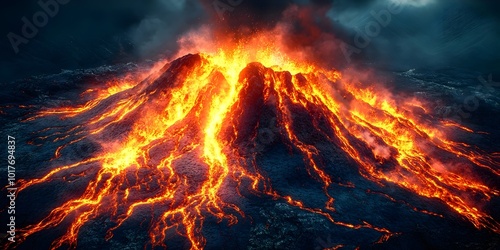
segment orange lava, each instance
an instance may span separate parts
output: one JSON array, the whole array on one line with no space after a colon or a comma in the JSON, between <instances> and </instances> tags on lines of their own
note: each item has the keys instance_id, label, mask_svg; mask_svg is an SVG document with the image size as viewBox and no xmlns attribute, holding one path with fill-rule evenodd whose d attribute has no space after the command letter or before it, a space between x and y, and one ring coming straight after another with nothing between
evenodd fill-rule
<instances>
[{"instance_id":1,"label":"orange lava","mask_svg":"<svg viewBox=\"0 0 500 250\"><path fill-rule=\"evenodd\" d=\"M343 81L339 72L322 68L297 57L292 58L273 41L258 36L251 41L213 50L204 54L187 56L149 73L153 76L134 82L124 81L98 91L94 99L79 107L65 107L42 111L27 122L50 118L84 120L85 124L74 125L68 132L57 135L58 140L72 139L66 146L87 138L99 143L102 149L89 159L58 167L38 178L21 181L20 191L24 192L34 186L66 177L81 178L93 173L81 197L66 201L57 207L41 221L22 229L21 241L43 230L57 226L64 222L70 223L66 232L51 245L54 249L63 246L76 247L79 230L87 223L102 216L110 217L114 225L107 230L106 239L113 237L113 232L140 211L151 209L150 246L167 246L169 232L176 232L189 240L192 249L202 249L207 241L201 233L206 216L212 216L231 225L246 215L234 201L232 194L240 193L241 188L249 188L254 193L268 196L285 201L291 205L327 217L332 223L354 229L367 228L381 232L380 242L386 240L395 233L367 222L352 224L335 220L335 201L329 192L333 182L327 167L321 164L320 150L312 141L303 139L302 132L297 131L294 110L308 111L312 125L311 129L342 149L359 167L359 172L366 178L382 185L392 183L423 197L438 199L478 228L487 228L500 234L500 224L480 208L468 194L472 194L486 201L499 194L498 190L487 185L471 174L475 168L483 168L495 175L500 176L498 158L481 152L466 144L452 141L449 136L455 130L474 132L468 128L446 121L430 121L425 104L415 100L398 101L385 91L375 88L363 88L359 83ZM256 163L256 153L241 147L241 141L255 139L258 123L253 123L250 132L241 132L247 124L249 103L257 110L265 106L272 107L275 112L281 135L289 144L302 153L309 174L323 184L324 207L309 207L289 194L281 194L271 187L271 182ZM55 153L54 159L59 158L65 149L60 147ZM160 79L159 72L169 71ZM263 101L253 103L251 98Z\"/></svg>"}]
</instances>

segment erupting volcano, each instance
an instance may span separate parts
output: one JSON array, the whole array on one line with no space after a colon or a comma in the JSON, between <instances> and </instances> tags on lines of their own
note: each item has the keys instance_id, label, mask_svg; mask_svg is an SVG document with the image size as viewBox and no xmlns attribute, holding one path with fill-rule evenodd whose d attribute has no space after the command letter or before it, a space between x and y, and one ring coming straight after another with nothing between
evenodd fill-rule
<instances>
[{"instance_id":1,"label":"erupting volcano","mask_svg":"<svg viewBox=\"0 0 500 250\"><path fill-rule=\"evenodd\" d=\"M99 218L110 218L104 239L112 239L116 231L140 212L148 211L149 217L143 221L149 227L149 241L143 244L152 247L168 247L172 232L185 238L191 249L203 249L209 240L202 234L207 219L229 226L248 220L242 200L249 196L267 197L324 217L332 223L350 230L366 229L378 234L378 243L383 243L399 232L364 220L355 223L337 218L336 198L331 191L340 185L353 186L351 182L343 182L331 174L333 168L344 167L325 164L323 150L335 148L344 155L363 177L381 186L395 185L418 196L437 200L478 228L500 234L500 223L488 213L487 205L491 198L499 195L498 187L481 179L479 172L499 177L500 154L483 152L475 147L455 140L457 134L475 132L453 121L434 119L425 100L394 98L388 90L344 78L342 73L288 55L278 46L257 39L256 43L242 43L205 53L185 55L143 74L108 83L106 88L86 90L81 96L85 102L78 105L44 109L26 119L25 123L62 121L66 126L50 126L38 132L38 139L64 143L54 152L51 170L37 172L36 177L19 181L20 196L52 182L62 182L67 186L84 183L84 189L59 204L44 218L20 230L17 245L45 230L63 229L61 235L52 244L52 248L76 247L80 232L85 225ZM273 180L260 165L258 158L266 146L259 145L259 138L277 141L287 146L290 154L301 153L304 168L323 194L320 205L305 202L294 194L274 188ZM94 154L83 159L59 161L69 146L88 140L97 145ZM434 216L444 216L407 203L416 211ZM271 132L260 129L272 120L276 120Z\"/></svg>"}]
</instances>

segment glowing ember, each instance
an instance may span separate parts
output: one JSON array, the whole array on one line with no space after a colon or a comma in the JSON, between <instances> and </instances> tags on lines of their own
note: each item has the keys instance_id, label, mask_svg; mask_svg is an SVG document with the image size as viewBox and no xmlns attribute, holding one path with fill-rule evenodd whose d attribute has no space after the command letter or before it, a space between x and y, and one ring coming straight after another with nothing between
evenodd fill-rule
<instances>
[{"instance_id":1,"label":"glowing ember","mask_svg":"<svg viewBox=\"0 0 500 250\"><path fill-rule=\"evenodd\" d=\"M85 138L100 142L102 150L91 158L53 169L42 177L21 182L20 190L69 176L93 175L81 197L67 201L53 210L45 219L22 230L22 239L66 221L70 223L66 232L51 247L76 246L78 233L82 226L100 216L110 217L116 224L107 231L106 239L112 238L114 231L141 209L154 208L149 232L152 246L165 246L168 230L174 230L188 239L192 249L202 249L206 242L201 232L206 216L213 216L234 225L245 214L237 205L229 201L228 190L249 188L254 192L283 200L296 207L325 216L333 223L353 229L368 228L381 233L380 241L386 240L394 233L366 222L358 225L334 220L332 215L335 211L334 198L329 193L333 179L320 161L320 152L313 142L305 140L295 126L294 112L298 110L309 117L314 131L342 149L359 167L359 172L366 178L380 184L393 183L424 197L436 198L467 219L478 228L488 228L500 234L500 224L477 206L475 200L469 198L468 193L487 201L499 191L489 187L471 174L475 167L485 168L499 177L498 158L476 151L469 145L452 141L448 135L456 128L471 132L468 128L449 122L428 122L425 104L415 100L397 102L385 91L373 88L367 89L354 82L341 81L341 73L324 69L302 60L292 60L281 48L258 36L251 41L205 54L186 56L170 63L143 81L115 83L106 89L84 93L96 95L95 99L77 107L66 107L43 111L28 121L50 117L87 120L85 125L76 125L66 133L58 134L57 141L73 136L70 145ZM323 208L308 207L290 194L281 194L273 189L265 174L255 162L256 154L252 147L241 142L257 137L258 122L251 110L260 110L266 106L275 112L281 135L287 143L302 153L309 174L322 183L325 196ZM55 152L55 158L60 157L62 147ZM113 131L115 138L109 138Z\"/></svg>"}]
</instances>

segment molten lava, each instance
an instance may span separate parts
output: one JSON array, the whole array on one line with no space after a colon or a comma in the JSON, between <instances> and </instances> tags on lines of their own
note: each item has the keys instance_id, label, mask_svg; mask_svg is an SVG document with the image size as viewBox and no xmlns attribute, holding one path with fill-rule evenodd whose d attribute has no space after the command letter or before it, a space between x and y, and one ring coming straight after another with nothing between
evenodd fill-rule
<instances>
[{"instance_id":1,"label":"molten lava","mask_svg":"<svg viewBox=\"0 0 500 250\"><path fill-rule=\"evenodd\" d=\"M66 232L51 244L54 249L63 246L76 247L79 230L87 223L97 218L108 217L115 224L107 230L106 239L113 237L113 232L140 210L151 209L150 242L152 246L167 246L167 233L173 230L188 239L192 249L202 249L207 242L201 232L206 218L212 216L231 225L246 215L233 200L232 193L241 195L240 190L249 189L254 193L282 200L304 210L323 215L333 223L353 229L368 228L381 233L380 241L386 240L395 233L367 222L353 224L335 220L335 198L330 193L333 181L328 166L321 165L321 151L306 133L317 133L332 145L339 147L357 165L362 176L381 185L392 183L423 197L436 198L479 228L487 228L500 234L500 224L477 205L478 200L487 201L500 194L498 190L487 185L472 174L475 168L482 168L500 177L498 154L488 155L466 144L451 140L450 136L454 130L473 131L458 124L447 121L433 121L424 104L415 100L397 101L385 91L374 88L362 88L359 83L343 81L340 73L290 58L280 49L270 45L250 46L241 43L233 49L217 50L213 53L188 55L171 62L141 81L112 84L109 88L84 92L95 97L81 106L56 108L42 111L26 122L55 118L71 121L72 127L67 132L54 127L41 132L54 132L50 137L68 142L56 150L54 159L58 159L67 146L86 139L99 143L100 149L91 158L54 168L39 178L23 180L20 184L20 192L26 192L38 185L64 178L90 178L81 197L68 200L54 209L43 220L22 229L21 241L43 230L69 222ZM290 194L283 194L272 188L270 180L256 162L255 140L260 123L259 115L262 110L270 110L276 117L280 135L285 143L302 154L309 174L323 185L324 207L310 207ZM297 128L297 117L310 122L310 131L302 131Z\"/></svg>"}]
</instances>

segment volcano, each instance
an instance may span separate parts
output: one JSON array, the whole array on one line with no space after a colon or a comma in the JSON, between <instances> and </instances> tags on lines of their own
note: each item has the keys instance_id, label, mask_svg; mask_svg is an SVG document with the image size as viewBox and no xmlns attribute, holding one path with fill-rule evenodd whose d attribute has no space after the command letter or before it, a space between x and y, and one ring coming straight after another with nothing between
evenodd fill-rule
<instances>
[{"instance_id":1,"label":"volcano","mask_svg":"<svg viewBox=\"0 0 500 250\"><path fill-rule=\"evenodd\" d=\"M374 205L348 209L342 201L359 198L358 189L365 195L372 195L426 218L431 217L440 222L448 217L463 219L470 228L463 231L485 230L493 235L500 234L500 225L490 212L489 202L499 196L498 185L500 154L487 152L453 139L462 134L475 134L473 130L454 121L434 119L425 101L413 98L400 100L383 89L365 86L358 82L345 80L340 72L307 64L297 63L282 57L259 56L260 62L247 61L247 50L232 53L220 52L216 55L196 54L185 55L145 74L111 82L107 87L87 90L81 94L82 103L43 109L26 117L24 123L34 127L44 126L29 143L43 145L49 142L57 144L48 166L18 182L20 195L39 195L42 190L54 190L59 201L49 206L19 231L20 241L5 246L27 248L37 244L37 235L49 236L51 249L74 248L90 229L103 242L130 241L126 230L140 229L148 233L138 243L149 248L163 247L201 249L205 247L217 248L225 244L216 241L214 231L225 232L230 229L214 229L214 227L235 228L257 235L256 231L241 228L258 220L258 213L251 212L257 202L279 204L278 213L269 217L260 234L274 230L283 236L285 228L273 229L276 218L284 217L296 225L302 223L297 217L320 221L340 237L323 248L349 246L381 246L404 234L387 219L367 216L379 213ZM355 240L347 236L357 231L364 235ZM294 243L297 248L307 247L307 240L302 243Z\"/></svg>"}]
</instances>

